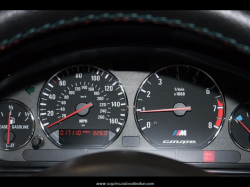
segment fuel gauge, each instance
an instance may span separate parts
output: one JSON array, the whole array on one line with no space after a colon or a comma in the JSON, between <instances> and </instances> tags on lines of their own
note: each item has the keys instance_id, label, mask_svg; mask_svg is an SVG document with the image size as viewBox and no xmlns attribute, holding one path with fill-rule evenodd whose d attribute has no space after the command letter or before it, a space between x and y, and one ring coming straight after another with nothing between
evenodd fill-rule
<instances>
[{"instance_id":1,"label":"fuel gauge","mask_svg":"<svg viewBox=\"0 0 250 187\"><path fill-rule=\"evenodd\" d=\"M238 106L232 113L229 119L229 132L231 137L235 144L244 150L249 151L250 151L250 102L246 102Z\"/></svg>"},{"instance_id":2,"label":"fuel gauge","mask_svg":"<svg viewBox=\"0 0 250 187\"><path fill-rule=\"evenodd\" d=\"M0 149L7 150L12 150L20 148L25 145L29 141L33 134L34 130L34 124L35 126L34 118L29 108L22 103L14 100L5 100L0 102Z\"/></svg>"}]
</instances>

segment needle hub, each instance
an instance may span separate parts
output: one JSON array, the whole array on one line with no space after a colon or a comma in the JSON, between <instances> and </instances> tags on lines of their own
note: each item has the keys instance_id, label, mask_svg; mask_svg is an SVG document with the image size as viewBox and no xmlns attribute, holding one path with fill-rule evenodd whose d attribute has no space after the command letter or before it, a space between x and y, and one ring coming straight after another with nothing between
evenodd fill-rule
<instances>
[{"instance_id":1,"label":"needle hub","mask_svg":"<svg viewBox=\"0 0 250 187\"><path fill-rule=\"evenodd\" d=\"M176 110L174 111L175 115L180 116L184 116L187 111L188 110ZM173 108L186 108L185 104L181 103L176 103Z\"/></svg>"}]
</instances>

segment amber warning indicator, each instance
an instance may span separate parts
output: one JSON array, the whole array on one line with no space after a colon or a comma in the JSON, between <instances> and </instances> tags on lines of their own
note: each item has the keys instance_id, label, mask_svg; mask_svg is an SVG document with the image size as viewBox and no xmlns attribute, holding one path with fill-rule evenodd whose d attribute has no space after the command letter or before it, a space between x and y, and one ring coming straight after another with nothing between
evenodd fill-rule
<instances>
[{"instance_id":1,"label":"amber warning indicator","mask_svg":"<svg viewBox=\"0 0 250 187\"><path fill-rule=\"evenodd\" d=\"M203 162L215 162L215 151L203 151Z\"/></svg>"}]
</instances>

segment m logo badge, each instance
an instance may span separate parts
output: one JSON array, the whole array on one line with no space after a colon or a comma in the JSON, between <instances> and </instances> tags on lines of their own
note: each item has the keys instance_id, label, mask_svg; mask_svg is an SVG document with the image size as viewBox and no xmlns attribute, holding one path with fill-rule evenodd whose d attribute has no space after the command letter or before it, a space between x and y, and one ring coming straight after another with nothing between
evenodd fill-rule
<instances>
[{"instance_id":1,"label":"m logo badge","mask_svg":"<svg viewBox=\"0 0 250 187\"><path fill-rule=\"evenodd\" d=\"M173 134L173 136L187 136L187 130L175 130Z\"/></svg>"}]
</instances>

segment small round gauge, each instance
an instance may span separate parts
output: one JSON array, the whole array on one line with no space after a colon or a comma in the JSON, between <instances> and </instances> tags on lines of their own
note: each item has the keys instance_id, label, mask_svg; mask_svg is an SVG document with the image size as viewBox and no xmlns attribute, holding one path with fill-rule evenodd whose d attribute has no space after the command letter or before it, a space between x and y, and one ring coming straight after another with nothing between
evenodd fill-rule
<instances>
[{"instance_id":1,"label":"small round gauge","mask_svg":"<svg viewBox=\"0 0 250 187\"><path fill-rule=\"evenodd\" d=\"M244 150L249 151L250 151L250 102L246 102L238 106L232 113L229 119L229 132L231 137L235 144Z\"/></svg>"},{"instance_id":2,"label":"small round gauge","mask_svg":"<svg viewBox=\"0 0 250 187\"><path fill-rule=\"evenodd\" d=\"M225 105L223 96L215 81L206 73L198 68L182 65L176 65L163 68L149 75L143 82L138 90L135 101L134 113L138 128L146 139L152 144L158 148L202 148L209 144L216 137L220 130L224 119Z\"/></svg>"},{"instance_id":3,"label":"small round gauge","mask_svg":"<svg viewBox=\"0 0 250 187\"><path fill-rule=\"evenodd\" d=\"M27 144L33 135L35 122L34 123L34 118L29 108L22 103L14 100L5 100L0 102L0 148L4 150L12 150L20 148Z\"/></svg>"},{"instance_id":4,"label":"small round gauge","mask_svg":"<svg viewBox=\"0 0 250 187\"><path fill-rule=\"evenodd\" d=\"M38 111L40 123L45 133L53 143L62 148L102 148L108 145L118 137L124 126L127 118L128 108L126 95L123 87L116 77L109 72L94 66L86 65L79 65L66 68L53 75L45 85L41 91L38 104Z\"/></svg>"}]
</instances>

